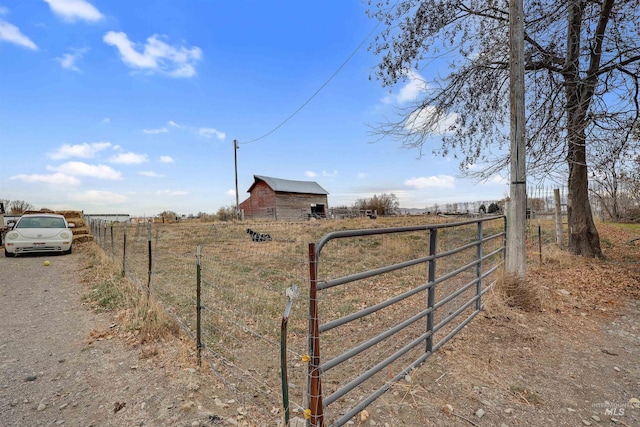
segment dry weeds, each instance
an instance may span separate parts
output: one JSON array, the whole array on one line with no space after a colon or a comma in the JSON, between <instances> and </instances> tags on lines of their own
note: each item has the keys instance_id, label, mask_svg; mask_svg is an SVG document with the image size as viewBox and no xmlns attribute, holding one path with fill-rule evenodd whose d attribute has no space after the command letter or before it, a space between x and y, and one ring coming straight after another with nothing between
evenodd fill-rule
<instances>
[{"instance_id":1,"label":"dry weeds","mask_svg":"<svg viewBox=\"0 0 640 427\"><path fill-rule=\"evenodd\" d=\"M161 341L179 336L179 327L175 321L153 297L149 298L144 291L117 271L111 259L94 243L85 244L87 256L87 262L81 278L82 282L88 284L91 288L84 299L95 310L115 311L115 320L128 341L142 344ZM105 332L96 332L99 336Z\"/></svg>"}]
</instances>

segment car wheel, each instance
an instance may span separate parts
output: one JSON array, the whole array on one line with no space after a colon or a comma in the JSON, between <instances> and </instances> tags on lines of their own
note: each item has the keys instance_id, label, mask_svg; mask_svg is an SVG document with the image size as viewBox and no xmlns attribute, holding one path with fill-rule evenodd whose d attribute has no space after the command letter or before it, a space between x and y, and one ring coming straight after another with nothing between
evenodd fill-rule
<instances>
[{"instance_id":1,"label":"car wheel","mask_svg":"<svg viewBox=\"0 0 640 427\"><path fill-rule=\"evenodd\" d=\"M15 254L13 253L8 252L5 247L4 255L5 253L5 257L15 257Z\"/></svg>"},{"instance_id":2,"label":"car wheel","mask_svg":"<svg viewBox=\"0 0 640 427\"><path fill-rule=\"evenodd\" d=\"M63 252L63 254L68 255L68 254L72 254L73 246L69 246L71 247L66 251Z\"/></svg>"}]
</instances>

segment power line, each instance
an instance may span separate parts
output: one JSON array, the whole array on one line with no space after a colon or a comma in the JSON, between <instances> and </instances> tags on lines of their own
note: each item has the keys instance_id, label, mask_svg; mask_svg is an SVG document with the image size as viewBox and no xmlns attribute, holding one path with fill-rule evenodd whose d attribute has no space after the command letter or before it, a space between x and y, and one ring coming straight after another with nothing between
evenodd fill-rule
<instances>
[{"instance_id":1,"label":"power line","mask_svg":"<svg viewBox=\"0 0 640 427\"><path fill-rule=\"evenodd\" d=\"M252 140L245 142L240 142L240 144L249 144L265 138L273 133L283 126L299 112L317 95L321 92L342 69L352 58L378 28L381 22L380 20L376 25L338 68L304 103L273 129L261 136Z\"/></svg>"}]
</instances>

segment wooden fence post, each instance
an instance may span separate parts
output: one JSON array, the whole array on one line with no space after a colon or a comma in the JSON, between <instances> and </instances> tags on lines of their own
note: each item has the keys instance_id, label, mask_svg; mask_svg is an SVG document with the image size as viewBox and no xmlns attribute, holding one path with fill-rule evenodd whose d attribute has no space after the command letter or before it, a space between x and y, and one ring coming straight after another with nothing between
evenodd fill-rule
<instances>
[{"instance_id":1,"label":"wooden fence post","mask_svg":"<svg viewBox=\"0 0 640 427\"><path fill-rule=\"evenodd\" d=\"M561 206L560 193L559 189L554 189L555 213L555 220L556 242L560 249L564 248L563 247L563 232L562 215Z\"/></svg>"}]
</instances>

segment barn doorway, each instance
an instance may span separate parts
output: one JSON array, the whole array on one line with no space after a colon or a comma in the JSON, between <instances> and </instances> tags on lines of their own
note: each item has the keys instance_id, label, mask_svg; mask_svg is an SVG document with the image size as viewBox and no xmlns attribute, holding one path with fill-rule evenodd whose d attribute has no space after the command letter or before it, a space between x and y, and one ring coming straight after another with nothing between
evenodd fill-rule
<instances>
[{"instance_id":1,"label":"barn doorway","mask_svg":"<svg viewBox=\"0 0 640 427\"><path fill-rule=\"evenodd\" d=\"M326 218L325 205L323 204L311 204L311 217L314 218L318 219L322 218Z\"/></svg>"}]
</instances>

